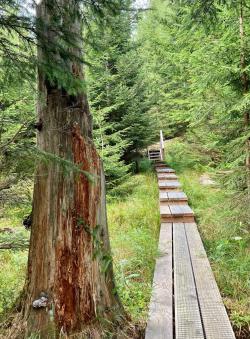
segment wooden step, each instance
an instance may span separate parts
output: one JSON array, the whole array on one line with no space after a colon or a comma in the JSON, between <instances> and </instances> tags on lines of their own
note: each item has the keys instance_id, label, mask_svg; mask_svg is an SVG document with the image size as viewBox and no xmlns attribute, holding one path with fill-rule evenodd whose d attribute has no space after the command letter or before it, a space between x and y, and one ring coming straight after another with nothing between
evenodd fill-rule
<instances>
[{"instance_id":1,"label":"wooden step","mask_svg":"<svg viewBox=\"0 0 250 339\"><path fill-rule=\"evenodd\" d=\"M161 151L157 148L152 149L154 148L150 149L149 148L148 152L159 152Z\"/></svg>"},{"instance_id":2,"label":"wooden step","mask_svg":"<svg viewBox=\"0 0 250 339\"><path fill-rule=\"evenodd\" d=\"M151 155L155 155L155 154L159 155L160 154L160 150L156 151L149 151L150 156Z\"/></svg>"},{"instance_id":3,"label":"wooden step","mask_svg":"<svg viewBox=\"0 0 250 339\"><path fill-rule=\"evenodd\" d=\"M192 209L187 204L185 205L166 205L160 204L160 215L163 216L172 216L176 217L181 216L194 216L194 213Z\"/></svg>"},{"instance_id":4,"label":"wooden step","mask_svg":"<svg viewBox=\"0 0 250 339\"><path fill-rule=\"evenodd\" d=\"M175 171L173 169L166 167L163 168L157 167L156 168L157 173L175 173Z\"/></svg>"},{"instance_id":5,"label":"wooden step","mask_svg":"<svg viewBox=\"0 0 250 339\"><path fill-rule=\"evenodd\" d=\"M161 162L158 163L156 167L156 171L158 169L162 169L167 168L165 163L162 163L162 159Z\"/></svg>"},{"instance_id":6,"label":"wooden step","mask_svg":"<svg viewBox=\"0 0 250 339\"><path fill-rule=\"evenodd\" d=\"M185 193L180 191L178 192L174 191L170 192L171 191L166 192L162 191L159 194L160 203L161 202L170 202L168 203L177 202L187 202L188 199Z\"/></svg>"},{"instance_id":7,"label":"wooden step","mask_svg":"<svg viewBox=\"0 0 250 339\"><path fill-rule=\"evenodd\" d=\"M183 205L178 204L174 205L166 205L161 203L160 206L160 210L161 222L194 222L194 214L192 210L187 204Z\"/></svg>"},{"instance_id":8,"label":"wooden step","mask_svg":"<svg viewBox=\"0 0 250 339\"><path fill-rule=\"evenodd\" d=\"M158 173L158 180L176 180L179 178L175 175L177 174L171 173Z\"/></svg>"},{"instance_id":9,"label":"wooden step","mask_svg":"<svg viewBox=\"0 0 250 339\"><path fill-rule=\"evenodd\" d=\"M149 159L157 159L161 160L160 156L158 155L155 156L149 155Z\"/></svg>"},{"instance_id":10,"label":"wooden step","mask_svg":"<svg viewBox=\"0 0 250 339\"><path fill-rule=\"evenodd\" d=\"M176 189L181 187L181 185L178 181L172 180L167 181L161 180L157 183L159 184L159 188L162 190L163 188L164 190L171 189Z\"/></svg>"}]
</instances>

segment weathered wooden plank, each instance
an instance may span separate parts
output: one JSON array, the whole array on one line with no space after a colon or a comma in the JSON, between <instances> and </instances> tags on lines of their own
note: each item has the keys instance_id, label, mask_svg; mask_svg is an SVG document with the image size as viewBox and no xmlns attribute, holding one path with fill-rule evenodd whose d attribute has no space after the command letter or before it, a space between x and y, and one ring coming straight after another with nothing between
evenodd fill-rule
<instances>
[{"instance_id":1,"label":"weathered wooden plank","mask_svg":"<svg viewBox=\"0 0 250 339\"><path fill-rule=\"evenodd\" d=\"M159 194L159 200L162 201L166 201L166 203L169 199L168 192L164 191L160 191Z\"/></svg>"},{"instance_id":2,"label":"weathered wooden plank","mask_svg":"<svg viewBox=\"0 0 250 339\"><path fill-rule=\"evenodd\" d=\"M165 167L163 168L158 167L160 168L156 168L156 171L160 173L175 173L175 171L173 169Z\"/></svg>"},{"instance_id":3,"label":"weathered wooden plank","mask_svg":"<svg viewBox=\"0 0 250 339\"><path fill-rule=\"evenodd\" d=\"M162 188L177 188L181 187L180 183L178 181L170 180L168 181L158 181L159 187Z\"/></svg>"},{"instance_id":4,"label":"weathered wooden plank","mask_svg":"<svg viewBox=\"0 0 250 339\"><path fill-rule=\"evenodd\" d=\"M185 224L186 232L189 246L194 273L201 312L205 333L207 339L234 339L235 337L229 320L217 285L212 271L204 248L195 222L190 224Z\"/></svg>"},{"instance_id":5,"label":"weathered wooden plank","mask_svg":"<svg viewBox=\"0 0 250 339\"><path fill-rule=\"evenodd\" d=\"M158 180L165 180L163 179L168 180L175 180L179 178L175 175L177 174L171 173L158 173Z\"/></svg>"},{"instance_id":6,"label":"weathered wooden plank","mask_svg":"<svg viewBox=\"0 0 250 339\"><path fill-rule=\"evenodd\" d=\"M183 192L168 192L168 196L170 200L187 200L187 195Z\"/></svg>"},{"instance_id":7,"label":"weathered wooden plank","mask_svg":"<svg viewBox=\"0 0 250 339\"><path fill-rule=\"evenodd\" d=\"M194 212L192 210L189 206L185 204L186 205L169 205L170 210L172 215L175 216L193 216L194 214Z\"/></svg>"},{"instance_id":8,"label":"weathered wooden plank","mask_svg":"<svg viewBox=\"0 0 250 339\"><path fill-rule=\"evenodd\" d=\"M161 215L161 222L165 222L180 223L190 223L195 222L194 216L181 216L165 215Z\"/></svg>"},{"instance_id":9,"label":"weathered wooden plank","mask_svg":"<svg viewBox=\"0 0 250 339\"><path fill-rule=\"evenodd\" d=\"M169 206L168 205L164 205L160 204L160 215L163 216L171 216L171 211Z\"/></svg>"},{"instance_id":10,"label":"weathered wooden plank","mask_svg":"<svg viewBox=\"0 0 250 339\"><path fill-rule=\"evenodd\" d=\"M202 324L200 316L195 284L192 269L188 246L185 231L185 227L183 223L173 223L173 238L174 260L174 284L175 306L175 325L176 339L204 339Z\"/></svg>"},{"instance_id":11,"label":"weathered wooden plank","mask_svg":"<svg viewBox=\"0 0 250 339\"><path fill-rule=\"evenodd\" d=\"M150 304L149 319L146 331L145 339L173 339L173 308L172 273L173 268L172 265L172 223L163 223L161 226L159 241L159 245L160 257L157 258L156 263L153 284L153 289Z\"/></svg>"},{"instance_id":12,"label":"weathered wooden plank","mask_svg":"<svg viewBox=\"0 0 250 339\"><path fill-rule=\"evenodd\" d=\"M156 165L155 167L158 168L166 168L166 164L163 164L161 161L161 159Z\"/></svg>"},{"instance_id":13,"label":"weathered wooden plank","mask_svg":"<svg viewBox=\"0 0 250 339\"><path fill-rule=\"evenodd\" d=\"M164 202L175 201L181 201L185 202L187 201L187 197L185 193L181 192L173 191L160 191L159 196L160 201L166 201Z\"/></svg>"}]
</instances>

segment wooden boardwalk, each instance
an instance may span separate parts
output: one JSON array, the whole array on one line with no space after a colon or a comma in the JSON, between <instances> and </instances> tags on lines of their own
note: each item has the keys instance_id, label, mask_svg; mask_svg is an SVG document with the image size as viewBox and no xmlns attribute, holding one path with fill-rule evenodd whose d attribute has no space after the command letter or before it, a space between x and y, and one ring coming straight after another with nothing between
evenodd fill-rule
<instances>
[{"instance_id":1,"label":"wooden boardwalk","mask_svg":"<svg viewBox=\"0 0 250 339\"><path fill-rule=\"evenodd\" d=\"M148 324L145 339L231 339L235 338L231 325L205 251L195 222L193 210L188 206L188 199L185 193L181 191L181 187L173 170L160 161L160 157L155 158L159 189L159 199L161 222L159 241L159 247L160 255L156 261Z\"/></svg>"}]
</instances>

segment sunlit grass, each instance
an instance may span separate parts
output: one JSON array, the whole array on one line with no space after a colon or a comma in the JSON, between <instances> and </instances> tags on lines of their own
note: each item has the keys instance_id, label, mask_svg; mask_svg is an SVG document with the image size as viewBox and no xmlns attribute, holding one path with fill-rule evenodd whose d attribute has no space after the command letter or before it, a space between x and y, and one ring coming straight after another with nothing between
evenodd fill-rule
<instances>
[{"instance_id":1,"label":"sunlit grass","mask_svg":"<svg viewBox=\"0 0 250 339\"><path fill-rule=\"evenodd\" d=\"M119 199L108 205L108 218L112 250L114 258L115 274L119 293L126 310L132 317L134 321L145 321L147 317L147 311L151 293L151 286L158 241L159 223L158 190L155 176L151 174L144 174L130 178L130 183L133 187L133 192L125 198Z\"/></svg>"}]
</instances>

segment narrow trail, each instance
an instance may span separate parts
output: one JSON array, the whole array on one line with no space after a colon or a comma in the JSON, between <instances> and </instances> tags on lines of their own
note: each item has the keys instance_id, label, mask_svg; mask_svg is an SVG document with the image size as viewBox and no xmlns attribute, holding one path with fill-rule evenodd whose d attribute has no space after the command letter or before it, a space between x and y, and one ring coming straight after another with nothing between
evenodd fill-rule
<instances>
[{"instance_id":1,"label":"narrow trail","mask_svg":"<svg viewBox=\"0 0 250 339\"><path fill-rule=\"evenodd\" d=\"M156 261L148 325L146 331L146 339L231 339L235 338L231 325L202 242L195 220L194 214L188 203L188 198L183 191L174 170L170 168L163 162L164 147L161 139L159 149L149 150L149 159L154 160L158 179L159 193L159 201L161 224L159 243L160 256Z\"/></svg>"}]
</instances>

